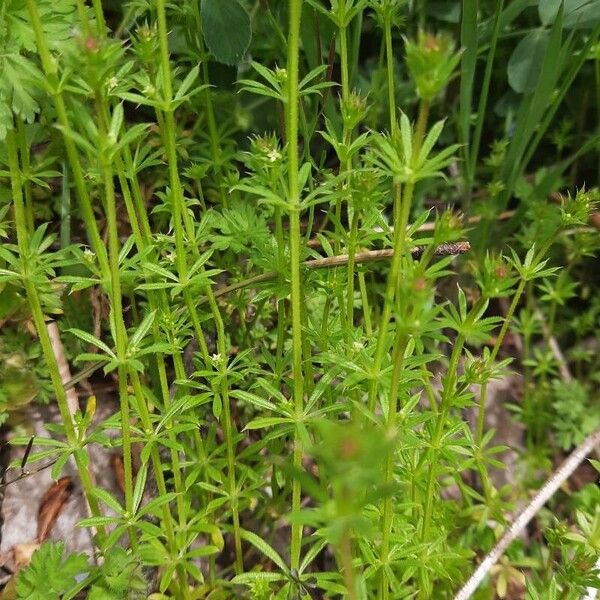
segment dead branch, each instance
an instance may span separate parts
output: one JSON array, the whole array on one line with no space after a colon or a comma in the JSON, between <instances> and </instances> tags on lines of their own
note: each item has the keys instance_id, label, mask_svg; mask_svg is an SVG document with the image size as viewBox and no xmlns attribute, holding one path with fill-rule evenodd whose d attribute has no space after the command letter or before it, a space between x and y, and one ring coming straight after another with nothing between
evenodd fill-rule
<instances>
[{"instance_id":1,"label":"dead branch","mask_svg":"<svg viewBox=\"0 0 600 600\"><path fill-rule=\"evenodd\" d=\"M72 379L69 364L66 358L63 344L60 336L60 332L56 321L51 321L46 324L47 331L50 339L53 352L58 366L59 372L63 386ZM74 416L79 407L78 396L73 388L65 388L68 408L72 418Z\"/></svg>"},{"instance_id":2,"label":"dead branch","mask_svg":"<svg viewBox=\"0 0 600 600\"><path fill-rule=\"evenodd\" d=\"M230 285L215 287L213 291L215 298L222 297L239 290L264 282L276 279L279 275L275 270L253 276ZM348 254L304 261L303 266L308 269L333 268L346 265L348 261ZM435 256L444 256L464 254L470 250L470 244L467 240L458 242L438 245L434 252ZM356 264L387 260L393 256L393 249L385 249L381 250L358 252L355 257ZM65 389L71 389L82 380L88 378L96 371L104 366L106 362L97 362L84 369L64 384ZM416 246L410 250L412 256L416 258L422 255L425 250L425 246ZM206 297L198 299L199 306L208 301Z\"/></svg>"},{"instance_id":3,"label":"dead branch","mask_svg":"<svg viewBox=\"0 0 600 600\"><path fill-rule=\"evenodd\" d=\"M330 257L309 260L303 263L305 267L312 269L329 268L346 265L349 260L349 254L343 254ZM385 249L381 250L365 251L355 254L355 264L361 264L371 262L386 260L392 258L394 253L393 249ZM443 244L438 246L435 251L435 256L440 256L457 255L467 253L470 249L470 245L468 241L462 241L457 243ZM411 253L415 258L421 256L425 249L423 246L418 246L411 249Z\"/></svg>"}]
</instances>

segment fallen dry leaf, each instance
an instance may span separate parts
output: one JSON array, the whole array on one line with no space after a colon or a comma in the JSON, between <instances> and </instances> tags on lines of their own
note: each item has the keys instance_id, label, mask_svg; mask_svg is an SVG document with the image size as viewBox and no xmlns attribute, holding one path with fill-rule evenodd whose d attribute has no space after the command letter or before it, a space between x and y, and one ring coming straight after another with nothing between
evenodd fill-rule
<instances>
[{"instance_id":1,"label":"fallen dry leaf","mask_svg":"<svg viewBox=\"0 0 600 600\"><path fill-rule=\"evenodd\" d=\"M35 542L28 542L30 543L17 544L12 548L15 571L16 572L25 567L31 562L32 555L39 547L41 543Z\"/></svg>"},{"instance_id":2,"label":"fallen dry leaf","mask_svg":"<svg viewBox=\"0 0 600 600\"><path fill-rule=\"evenodd\" d=\"M4 587L0 593L0 600L16 600L17 596L16 587L16 577L19 571L30 563L33 554L41 545L37 542L30 542L28 543L18 544L6 552L0 553L0 585Z\"/></svg>"},{"instance_id":3,"label":"fallen dry leaf","mask_svg":"<svg viewBox=\"0 0 600 600\"><path fill-rule=\"evenodd\" d=\"M0 600L17 600L16 582L16 578L13 574L5 584L0 595Z\"/></svg>"},{"instance_id":4,"label":"fallen dry leaf","mask_svg":"<svg viewBox=\"0 0 600 600\"><path fill-rule=\"evenodd\" d=\"M69 499L73 490L72 482L70 477L62 477L49 487L42 498L38 512L37 535L37 540L41 543L46 540L52 529L64 505Z\"/></svg>"},{"instance_id":5,"label":"fallen dry leaf","mask_svg":"<svg viewBox=\"0 0 600 600\"><path fill-rule=\"evenodd\" d=\"M123 494L125 493L124 466L122 454L112 454L111 457L111 464L115 477L116 482L118 487Z\"/></svg>"}]
</instances>

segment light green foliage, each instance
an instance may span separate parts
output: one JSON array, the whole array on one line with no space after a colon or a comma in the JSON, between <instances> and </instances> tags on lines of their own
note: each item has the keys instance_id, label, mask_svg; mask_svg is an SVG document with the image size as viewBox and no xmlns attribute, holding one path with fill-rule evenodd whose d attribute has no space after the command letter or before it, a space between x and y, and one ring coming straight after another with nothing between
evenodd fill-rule
<instances>
[{"instance_id":1,"label":"light green foliage","mask_svg":"<svg viewBox=\"0 0 600 600\"><path fill-rule=\"evenodd\" d=\"M64 556L64 542L50 543L41 544L39 549L34 552L30 565L19 573L16 586L18 598L34 600L47 600L54 599L71 590L75 587L76 579L84 577L90 569L87 556L83 554L72 554Z\"/></svg>"},{"instance_id":2,"label":"light green foliage","mask_svg":"<svg viewBox=\"0 0 600 600\"><path fill-rule=\"evenodd\" d=\"M42 73L35 61L31 60L27 53L35 52L35 39L27 14L26 4L24 0L5 0L0 8L0 140L4 139L13 112L31 124L40 109L39 100L42 83ZM75 23L75 0L59 0L58 2L43 0L38 3L45 32L53 49L58 47L69 38Z\"/></svg>"},{"instance_id":3,"label":"light green foliage","mask_svg":"<svg viewBox=\"0 0 600 600\"><path fill-rule=\"evenodd\" d=\"M563 449L568 449L580 443L590 433L600 426L600 416L594 405L596 400L591 398L585 387L577 381L567 383L556 380L553 383L553 390L554 400L552 405L555 412L554 428L557 436L557 442Z\"/></svg>"},{"instance_id":4,"label":"light green foliage","mask_svg":"<svg viewBox=\"0 0 600 600\"><path fill-rule=\"evenodd\" d=\"M48 467L54 478L73 460L91 513L79 525L95 529L99 567L81 555L65 556L62 544L44 544L17 578L21 598L161 599L240 598L450 599L560 458L600 426L597 390L600 378L597 202L600 69L597 2L530 0L431 3L390 0L134 0L130 2L5 0L0 6L0 416L11 428L34 399L56 403L61 415L33 445L27 465ZM598 585L598 491L565 486L531 524L531 535L511 545L482 584L481 597L578 600L587 585ZM64 389L86 378L94 386L103 386L119 402L117 413L99 421L96 397L71 416ZM91 445L123 455L123 492L94 485ZM63 382L46 326L55 318L76 381ZM13 444L30 443L22 424Z\"/></svg>"},{"instance_id":5,"label":"light green foliage","mask_svg":"<svg viewBox=\"0 0 600 600\"><path fill-rule=\"evenodd\" d=\"M429 102L446 87L451 76L460 61L460 53L456 53L454 41L446 35L433 35L420 30L416 41L406 40L405 43L407 67L416 86L419 97Z\"/></svg>"}]
</instances>

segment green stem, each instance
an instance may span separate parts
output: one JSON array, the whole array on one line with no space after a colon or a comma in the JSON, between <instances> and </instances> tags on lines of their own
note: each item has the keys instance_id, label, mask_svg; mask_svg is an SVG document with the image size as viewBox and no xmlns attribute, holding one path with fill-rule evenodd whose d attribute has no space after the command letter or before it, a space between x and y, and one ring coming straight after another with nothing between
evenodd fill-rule
<instances>
[{"instance_id":1,"label":"green stem","mask_svg":"<svg viewBox=\"0 0 600 600\"><path fill-rule=\"evenodd\" d=\"M348 54L347 45L347 31L346 27L339 28L340 54L340 63L342 90L342 105L346 105L349 95ZM339 253L341 246L341 242L343 235L343 230L341 225L342 211L342 195L336 199L335 210L335 218L336 237L334 247L335 252ZM349 142L349 133L347 129L346 123L343 124L343 136L344 142L347 146ZM333 273L334 285L337 277L337 273ZM342 165L342 168L346 169L348 165ZM340 310L344 311L341 305Z\"/></svg>"},{"instance_id":2,"label":"green stem","mask_svg":"<svg viewBox=\"0 0 600 600\"><path fill-rule=\"evenodd\" d=\"M117 156L115 161L118 172L121 189L136 245L140 253L145 253L151 244L150 234L146 235L150 228L145 210L140 223L131 195L131 191L126 178L121 158ZM177 504L179 525L182 529L186 523L186 515L180 461L178 451L172 448L170 452L174 485L177 496L176 500ZM158 373L162 400L166 411L170 408L171 400L167 377L167 372L163 353L155 353L156 366ZM158 293L148 289L147 295L150 310L154 312L159 311L163 314L169 313L168 300L164 292ZM155 319L152 324L151 331L154 343L158 344L163 341L158 324ZM141 193L137 179L132 177L132 187L135 195L141 202ZM175 364L183 364L181 353L175 352L172 357ZM172 443L176 443L175 435L169 431L169 438ZM130 153L124 152L126 162L131 159ZM162 471L162 464L159 469Z\"/></svg>"},{"instance_id":3,"label":"green stem","mask_svg":"<svg viewBox=\"0 0 600 600\"><path fill-rule=\"evenodd\" d=\"M418 155L421 149L422 143L424 139L428 121L430 105L428 100L422 98L419 105L419 111L417 121L415 128L413 154Z\"/></svg>"},{"instance_id":4,"label":"green stem","mask_svg":"<svg viewBox=\"0 0 600 600\"><path fill-rule=\"evenodd\" d=\"M433 504L435 488L435 484L437 477L437 463L439 456L439 448L456 385L458 366L465 340L463 335L459 334L455 342L450 359L445 382L443 387L441 401L429 452L429 471L426 489L426 498L423 510L423 518L420 538L422 542L427 541L433 510ZM479 309L477 303L472 310L472 315Z\"/></svg>"},{"instance_id":5,"label":"green stem","mask_svg":"<svg viewBox=\"0 0 600 600\"><path fill-rule=\"evenodd\" d=\"M205 51L202 33L202 26L200 10L200 2L194 3L194 13L198 34L197 41L202 58L202 73L203 83L207 86L203 94L205 107L205 112L208 130L208 134L212 157L216 183L222 206L226 208L228 204L223 182L220 160L220 153L219 134L216 121L213 102L210 87L210 79L208 69L208 63Z\"/></svg>"},{"instance_id":6,"label":"green stem","mask_svg":"<svg viewBox=\"0 0 600 600\"><path fill-rule=\"evenodd\" d=\"M44 357L48 367L64 429L67 441L74 452L74 457L83 490L93 518L101 516L98 501L92 493L93 485L88 467L89 459L87 455L87 450L78 439L69 409L67 399L59 369L46 326L45 318L37 287L30 277L28 238L28 232L25 209L22 193L22 183L16 143L13 130L8 130L6 138L6 144L10 174L12 195L14 206L14 214L19 252L23 266L23 282L30 307L35 327L38 334ZM97 530L99 545L103 543L106 533L103 525L98 525Z\"/></svg>"},{"instance_id":7,"label":"green stem","mask_svg":"<svg viewBox=\"0 0 600 600\"><path fill-rule=\"evenodd\" d=\"M399 279L399 269L406 242L406 233L414 189L414 183L407 183L403 197L400 182L394 182L394 207L393 211L394 219L394 253L387 281L383 307L379 326L372 374L369 386L368 402L370 411L374 413L376 406L378 383L384 356L387 336L387 332ZM397 128L395 93L393 52L391 31L392 23L390 18L386 18L384 25L384 32L387 68L390 133L393 140L396 136ZM420 148L425 130L427 119L427 109L422 102L418 128L413 141L416 148Z\"/></svg>"},{"instance_id":8,"label":"green stem","mask_svg":"<svg viewBox=\"0 0 600 600\"><path fill-rule=\"evenodd\" d=\"M152 425L146 403L145 402L143 389L137 372L131 371L130 375L139 414L142 425L146 433L152 433ZM174 521L169 506L165 504L161 507L162 515L162 523L164 527L167 544L172 556L176 558L180 552L175 535ZM156 480L158 496L160 497L167 494L167 489L158 446L154 443L151 449L150 456ZM186 600L191 600L191 596L187 582L187 577L184 565L179 560L176 566L176 570L178 578L179 588L181 595L177 594L176 597L180 597Z\"/></svg>"},{"instance_id":9,"label":"green stem","mask_svg":"<svg viewBox=\"0 0 600 600\"><path fill-rule=\"evenodd\" d=\"M515 311L526 288L529 279L523 277L520 281L502 326L490 355L490 360L494 361L496 358L512 320ZM485 407L487 395L487 381L481 385L476 434L476 443L479 449L481 450L485 421ZM534 264L538 263L546 254L555 240L556 233L548 238L534 259ZM486 490L486 481L487 477L483 474L482 466L480 465L480 470L484 484L484 493ZM487 500L490 497L486 496Z\"/></svg>"},{"instance_id":10,"label":"green stem","mask_svg":"<svg viewBox=\"0 0 600 600\"><path fill-rule=\"evenodd\" d=\"M225 336L224 325L212 289L208 286L208 297L212 313L216 321L217 333L217 344L219 356L220 392L223 409L223 420L222 424L226 447L228 472L229 495L230 495L234 539L235 557L235 568L236 574L240 574L244 571L241 537L235 465L235 445L236 427L231 415L231 401L229 395L229 386L227 376L227 349L225 343Z\"/></svg>"},{"instance_id":11,"label":"green stem","mask_svg":"<svg viewBox=\"0 0 600 600\"><path fill-rule=\"evenodd\" d=\"M358 223L359 217L358 210L355 209L352 218L348 247L347 280L347 286L346 299L347 303L346 312L346 341L348 345L351 340L351 336L354 325L354 278L356 246L358 231Z\"/></svg>"},{"instance_id":12,"label":"green stem","mask_svg":"<svg viewBox=\"0 0 600 600\"><path fill-rule=\"evenodd\" d=\"M84 0L77 0L76 3L78 14L79 22L83 36L87 38L90 35L89 22L87 14L87 7Z\"/></svg>"},{"instance_id":13,"label":"green stem","mask_svg":"<svg viewBox=\"0 0 600 600\"><path fill-rule=\"evenodd\" d=\"M488 383L486 380L481 386L479 399L475 441L479 457L477 466L479 471L484 495L486 502L490 502L494 493L492 484L481 454L483 450L482 446L484 433L485 421L485 410L487 399L487 389ZM527 279L522 279L519 284L512 301L502 326L490 355L490 360L494 361L506 335L514 314L527 283Z\"/></svg>"},{"instance_id":14,"label":"green stem","mask_svg":"<svg viewBox=\"0 0 600 600\"><path fill-rule=\"evenodd\" d=\"M340 52L341 84L342 86L342 102L345 103L348 101L350 91L349 86L349 74L348 55L347 32L347 26L339 28Z\"/></svg>"},{"instance_id":15,"label":"green stem","mask_svg":"<svg viewBox=\"0 0 600 600\"><path fill-rule=\"evenodd\" d=\"M371 319L371 312L368 295L366 284L365 275L361 269L358 274L359 287L361 295L362 308L364 323L365 331L367 338L371 338L373 333Z\"/></svg>"},{"instance_id":16,"label":"green stem","mask_svg":"<svg viewBox=\"0 0 600 600\"><path fill-rule=\"evenodd\" d=\"M123 317L122 297L119 268L119 258L120 246L118 234L112 164L105 154L102 158L102 166L105 194L106 213L108 236L108 249L110 272L111 315L114 327L116 353L118 364L119 393L122 437L124 480L125 510L133 516L133 482L130 415L129 410L129 396L127 388L127 369L126 364L128 343L127 334ZM137 544L135 532L131 527L130 532L130 542L134 548ZM105 134L104 143L108 141Z\"/></svg>"},{"instance_id":17,"label":"green stem","mask_svg":"<svg viewBox=\"0 0 600 600\"><path fill-rule=\"evenodd\" d=\"M139 252L144 254L151 245L151 230L136 172L134 172L130 148L126 145L122 151L123 156L116 154L113 158L133 235ZM174 485L177 495L176 499L180 529L186 526L186 514L180 462L178 451L172 448L170 452ZM156 352L155 356L162 398L166 412L170 407L171 401L167 378L164 354ZM168 301L165 291L157 292L149 290L147 295L150 309L166 315L169 311ZM109 119L109 112L106 99L99 90L95 96L100 128L106 130ZM148 416L146 423L150 428L150 421L141 386L137 386L136 396L141 413ZM163 469L159 452L152 459L156 480L163 478ZM163 342L158 324L155 319L151 329L154 343ZM176 366L183 363L181 353L174 353L173 359ZM167 531L173 530L170 513L165 520ZM176 441L174 433L169 432L169 438L173 445ZM127 182L126 167L130 172L131 187ZM171 535L170 543L174 547L174 536ZM185 573L181 584L185 585ZM175 546L172 552L177 553ZM136 203L132 202L132 194Z\"/></svg>"},{"instance_id":18,"label":"green stem","mask_svg":"<svg viewBox=\"0 0 600 600\"><path fill-rule=\"evenodd\" d=\"M104 38L106 34L107 29L103 11L103 8L101 0L92 0L97 27L97 33L100 38Z\"/></svg>"},{"instance_id":19,"label":"green stem","mask_svg":"<svg viewBox=\"0 0 600 600\"><path fill-rule=\"evenodd\" d=\"M304 408L304 384L302 358L303 354L302 306L303 296L300 274L300 247L301 243L300 226L300 194L298 172L298 107L299 103L298 84L299 60L299 44L302 0L289 0L288 7L289 12L288 61L287 65L288 81L287 113L286 124L288 151L288 202L290 206L290 255L292 327L293 380L295 413L299 418ZM293 523L291 537L291 569L299 569L302 541L302 524ZM300 481L294 477L292 485L292 513L296 512L300 509L301 493ZM299 439L296 435L294 441L293 460L294 468L302 469L302 450Z\"/></svg>"},{"instance_id":20,"label":"green stem","mask_svg":"<svg viewBox=\"0 0 600 600\"><path fill-rule=\"evenodd\" d=\"M517 307L527 283L527 279L521 279L518 286L502 326L490 355L490 361L494 361L499 351L512 320L515 311ZM487 381L481 387L476 434L476 445L481 446L484 431L485 419L485 405L487 389Z\"/></svg>"},{"instance_id":21,"label":"green stem","mask_svg":"<svg viewBox=\"0 0 600 600\"><path fill-rule=\"evenodd\" d=\"M193 242L193 223L186 209L178 170L175 135L175 125L172 104L173 98L166 21L165 0L156 0L163 89L163 94L167 110L164 113L163 135L166 148L173 209L173 214L179 279L184 288L184 299L189 310L203 354L207 355L206 344L194 302L189 289L185 290L188 281L187 260L186 262L187 250L184 244L184 235L182 220L186 227L189 239ZM236 491L235 465L233 441L235 428L231 420L229 404L229 387L226 373L221 373L221 391L224 408L224 418L227 422L224 426L228 456L228 476L230 491ZM223 361L227 357L223 322L211 287L208 283L205 289L217 330L217 342ZM236 572L243 570L241 547L241 538L237 503L233 503L231 508L234 530L234 539L236 554ZM192 251L198 255L199 249L192 243Z\"/></svg>"},{"instance_id":22,"label":"green stem","mask_svg":"<svg viewBox=\"0 0 600 600\"><path fill-rule=\"evenodd\" d=\"M387 423L388 435L393 438L395 434L398 398L404 359L409 339L407 335L397 333L392 360L393 367L388 408ZM380 561L382 565L388 565L390 541L392 530L393 506L394 498L389 494L384 501L382 524L382 541L380 549ZM384 487L388 486L393 482L395 458L395 447L392 447L386 457ZM381 570L381 597L385 600L389 599L389 583L386 576L385 569Z\"/></svg>"},{"instance_id":23,"label":"green stem","mask_svg":"<svg viewBox=\"0 0 600 600\"><path fill-rule=\"evenodd\" d=\"M119 156L110 158L106 154L103 158L103 170L106 199L107 225L108 231L112 313L114 323L116 352L119 363L119 387L121 422L123 442L125 505L128 514L133 515L133 481L130 425L129 420L129 393L127 387L128 377L131 378L137 411L146 434L153 431L148 408L138 374L126 366L127 351L129 343L122 310L122 298L118 258L120 251L116 214L116 201L114 188L112 160L118 165L120 178L123 185L122 189L129 210L133 210L123 171L123 166ZM177 556L178 550L174 534L173 517L167 504L162 507L165 531L168 544L173 556ZM157 446L152 447L151 458L158 490L161 495L166 493L166 487L160 455ZM108 142L106 126L108 119L108 110L101 97L98 96L99 128L104 139L104 146L108 152ZM187 579L183 565L177 564L177 571L183 598L189 598ZM142 243L142 235L136 217L132 221L132 228L138 239L138 243ZM132 549L138 547L134 528L130 528L129 532ZM178 460L174 462L175 479L179 475ZM183 505L180 499L178 506L183 514ZM181 490L180 478L178 484Z\"/></svg>"},{"instance_id":24,"label":"green stem","mask_svg":"<svg viewBox=\"0 0 600 600\"><path fill-rule=\"evenodd\" d=\"M25 124L22 119L17 118L17 135L19 150L21 165L23 187L25 204L25 214L28 231L32 233L35 229L34 222L34 216L32 194L32 190L30 178L31 173L30 164L30 158L29 147L26 140L26 135Z\"/></svg>"},{"instance_id":25,"label":"green stem","mask_svg":"<svg viewBox=\"0 0 600 600\"><path fill-rule=\"evenodd\" d=\"M346 326L346 344L350 344L354 322L354 300L355 256L358 233L359 211L353 205L350 178L352 167L352 157L348 157L342 167L345 171L346 177L343 185L348 189L347 204L348 223L350 223L350 233L348 241L347 285L346 294L346 308L345 312ZM342 95L342 113L347 109L350 96L347 32L347 25L340 28L339 34L340 38L340 52ZM352 130L344 118L343 129L343 138L346 149L350 146L352 139ZM337 202L342 202L340 197Z\"/></svg>"},{"instance_id":26,"label":"green stem","mask_svg":"<svg viewBox=\"0 0 600 600\"><path fill-rule=\"evenodd\" d=\"M500 33L501 25L501 16L504 4L504 0L498 0L495 10L493 28L486 63L477 112L477 118L470 149L470 160L467 168L469 180L469 186L468 193L470 198L479 151L486 108L498 38Z\"/></svg>"},{"instance_id":27,"label":"green stem","mask_svg":"<svg viewBox=\"0 0 600 600\"><path fill-rule=\"evenodd\" d=\"M378 384L384 357L389 324L399 281L400 271L400 266L406 243L406 232L414 188L414 184L407 184L402 197L401 185L399 182L394 182L394 189L395 203L401 207L399 211L400 221L394 224L394 252L387 281L383 307L379 327L375 353L369 388L369 410L375 413L376 405Z\"/></svg>"},{"instance_id":28,"label":"green stem","mask_svg":"<svg viewBox=\"0 0 600 600\"><path fill-rule=\"evenodd\" d=\"M348 528L346 528L342 535L340 543L340 552L344 583L345 583L348 595L347 596L348 600L358 600L352 554L352 546L350 532Z\"/></svg>"},{"instance_id":29,"label":"green stem","mask_svg":"<svg viewBox=\"0 0 600 600\"><path fill-rule=\"evenodd\" d=\"M104 280L108 280L110 271L107 253L98 228L84 176L77 149L72 139L65 132L70 130L69 121L63 96L59 88L58 67L50 52L35 0L26 0L31 25L35 36L38 53L41 59L42 67L51 88L58 122L63 131L63 140L73 176L88 237L93 250L96 254Z\"/></svg>"},{"instance_id":30,"label":"green stem","mask_svg":"<svg viewBox=\"0 0 600 600\"><path fill-rule=\"evenodd\" d=\"M277 299L277 317L276 340L276 366L277 376L281 378L283 371L283 360L286 326L286 320L285 299ZM281 208L278 206L274 206L274 225L275 237L277 248L277 260L279 277L285 271L286 266L285 247L285 241ZM285 182L279 183L281 177L275 172L271 171L269 175L270 183L273 190L277 189L278 185L285 186Z\"/></svg>"},{"instance_id":31,"label":"green stem","mask_svg":"<svg viewBox=\"0 0 600 600\"><path fill-rule=\"evenodd\" d=\"M384 31L386 55L387 67L388 107L389 105L390 133L393 139L395 138L397 126L395 93L394 66L392 39L392 23L390 18L386 18L384 25Z\"/></svg>"},{"instance_id":32,"label":"green stem","mask_svg":"<svg viewBox=\"0 0 600 600\"><path fill-rule=\"evenodd\" d=\"M378 335L372 375L369 390L369 408L372 412L375 410L379 375L382 366L388 327L399 281L399 268L401 259L406 249L406 235L414 191L414 183L408 182L405 187L404 196L401 195L399 183L395 183L394 204L394 254L387 282L386 290ZM420 104L418 119L413 138L413 160L416 160L424 138L429 114L429 102L423 99Z\"/></svg>"}]
</instances>

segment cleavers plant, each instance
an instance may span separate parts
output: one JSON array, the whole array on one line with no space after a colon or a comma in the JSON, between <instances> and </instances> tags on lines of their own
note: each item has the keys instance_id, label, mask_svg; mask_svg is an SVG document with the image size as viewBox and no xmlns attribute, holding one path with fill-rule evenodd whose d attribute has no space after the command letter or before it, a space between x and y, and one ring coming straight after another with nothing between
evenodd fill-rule
<instances>
[{"instance_id":1,"label":"cleavers plant","mask_svg":"<svg viewBox=\"0 0 600 600\"><path fill-rule=\"evenodd\" d=\"M589 267L600 246L590 215L596 211L598 112L594 106L575 106L576 87L593 71L598 94L600 15L593 2L449 1L447 9L396 0L142 0L120 3L97 0L4 0L0 8L0 235L0 321L5 328L0 339L0 404L14 445L29 444L26 428L12 424L11 414L36 395L57 404L61 423L47 423L48 437L37 437L27 463L51 464L54 479L73 460L90 515L78 524L92 530L97 563L81 554L65 555L63 544L44 544L15 581L17 598L312 598L451 598L509 523L513 505L526 502L555 458L600 427L593 391L598 382L598 290ZM535 536L513 544L485 582L481 598L580 598L587 586L598 586L600 500L592 483L540 513ZM517 373L523 378L507 419L526 428L511 486L502 477L507 440L495 435L492 416L506 409L494 390ZM122 456L123 476L113 490L95 485L92 446ZM70 381L63 380L48 332L49 320L57 321L70 362L82 370ZM105 377L111 392L89 398L83 410L69 404L65 390L84 381L92 389ZM581 141L569 136L569 114L577 117ZM31 362L36 376L22 377ZM26 357L26 345L40 349Z\"/></svg>"}]
</instances>

